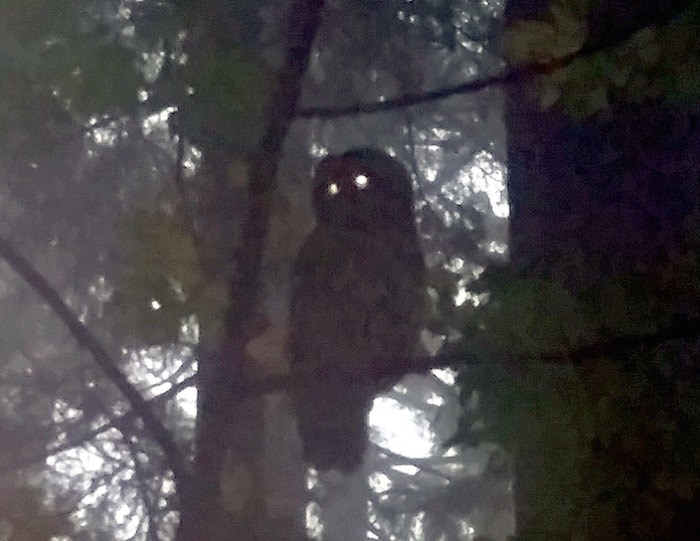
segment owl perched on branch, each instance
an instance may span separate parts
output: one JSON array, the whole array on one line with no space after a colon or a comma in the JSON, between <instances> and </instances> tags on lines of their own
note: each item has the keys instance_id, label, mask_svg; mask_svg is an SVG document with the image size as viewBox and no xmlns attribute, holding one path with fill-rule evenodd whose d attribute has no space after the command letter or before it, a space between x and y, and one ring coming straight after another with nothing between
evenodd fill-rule
<instances>
[{"instance_id":1,"label":"owl perched on branch","mask_svg":"<svg viewBox=\"0 0 700 541\"><path fill-rule=\"evenodd\" d=\"M317 166L313 186L313 201L318 223L300 250L291 302L290 325L291 370L297 374L318 375L318 379L294 391L294 400L304 456L308 463L319 470L337 469L348 474L361 465L368 438L366 418L374 396L392 386L395 381L366 379L378 366L389 367L393 360L404 360L415 353L425 314L424 264L414 220L411 181L404 167L384 152L371 149L359 149L324 158Z\"/></svg>"}]
</instances>

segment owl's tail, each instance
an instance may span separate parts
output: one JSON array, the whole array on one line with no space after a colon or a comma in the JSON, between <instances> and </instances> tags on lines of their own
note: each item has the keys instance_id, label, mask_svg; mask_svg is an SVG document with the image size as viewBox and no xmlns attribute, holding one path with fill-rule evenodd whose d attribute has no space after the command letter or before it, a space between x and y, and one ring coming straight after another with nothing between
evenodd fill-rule
<instances>
[{"instance_id":1,"label":"owl's tail","mask_svg":"<svg viewBox=\"0 0 700 541\"><path fill-rule=\"evenodd\" d=\"M362 463L368 443L367 416L374 393L366 387L359 385L323 385L319 384L307 389L303 396L299 396L296 402L298 428L302 442L304 459L312 466L320 471L336 469L348 474L357 470Z\"/></svg>"}]
</instances>

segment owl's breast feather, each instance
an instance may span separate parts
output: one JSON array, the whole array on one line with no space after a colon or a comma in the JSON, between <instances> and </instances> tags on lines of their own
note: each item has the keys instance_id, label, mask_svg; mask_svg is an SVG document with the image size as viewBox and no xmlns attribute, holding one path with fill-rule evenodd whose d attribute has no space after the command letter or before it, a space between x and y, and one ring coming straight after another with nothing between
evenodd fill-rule
<instances>
[{"instance_id":1,"label":"owl's breast feather","mask_svg":"<svg viewBox=\"0 0 700 541\"><path fill-rule=\"evenodd\" d=\"M413 239L403 239L399 237L380 238L353 232L341 235L330 234L319 227L309 237L300 254L291 312L293 357L298 361L326 364L360 367L374 358L400 357L405 358L414 352L425 314L425 295L423 263L419 248ZM307 334L312 334L314 338L309 341Z\"/></svg>"}]
</instances>

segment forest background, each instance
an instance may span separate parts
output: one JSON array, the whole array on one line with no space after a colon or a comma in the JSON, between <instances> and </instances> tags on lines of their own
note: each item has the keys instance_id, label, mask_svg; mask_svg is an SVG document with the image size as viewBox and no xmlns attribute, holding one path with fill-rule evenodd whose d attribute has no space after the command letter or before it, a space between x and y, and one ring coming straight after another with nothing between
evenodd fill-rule
<instances>
[{"instance_id":1,"label":"forest background","mask_svg":"<svg viewBox=\"0 0 700 541\"><path fill-rule=\"evenodd\" d=\"M292 0L288 2L5 0L0 7L0 164L1 339L1 525L5 539L265 539L298 537L302 500L278 509L265 459L275 395L298 382L285 373L283 313L274 299L283 298L289 265L314 220L306 202L312 165L323 153L360 145L388 148L409 168L417 185L416 213L429 265L433 308L429 330L437 355L415 360L397 359L387 370L400 374L450 366L456 371L463 404L460 426L448 443L467 449L494 442L513 477L516 539L692 540L700 514L698 357L699 127L698 2L677 0L645 4L623 0L556 2L395 2ZM477 162L487 175L507 177L509 212L498 211L503 202L458 182L462 169ZM411 509L460 525L460 491L448 492L438 506ZM405 516L371 532L382 538L420 538ZM423 538L469 539L475 532L424 530Z\"/></svg>"}]
</instances>

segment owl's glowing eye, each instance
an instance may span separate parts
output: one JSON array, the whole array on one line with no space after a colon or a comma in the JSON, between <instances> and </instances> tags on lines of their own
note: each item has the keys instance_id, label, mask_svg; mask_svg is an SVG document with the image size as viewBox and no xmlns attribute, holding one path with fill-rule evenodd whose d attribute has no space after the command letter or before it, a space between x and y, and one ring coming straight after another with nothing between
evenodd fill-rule
<instances>
[{"instance_id":1,"label":"owl's glowing eye","mask_svg":"<svg viewBox=\"0 0 700 541\"><path fill-rule=\"evenodd\" d=\"M356 186L360 189L364 189L368 187L369 183L369 179L366 175L362 174L359 174L354 177L354 182Z\"/></svg>"},{"instance_id":2,"label":"owl's glowing eye","mask_svg":"<svg viewBox=\"0 0 700 541\"><path fill-rule=\"evenodd\" d=\"M340 188L337 182L332 182L328 184L327 189L327 193L332 196L336 195L340 192Z\"/></svg>"}]
</instances>

